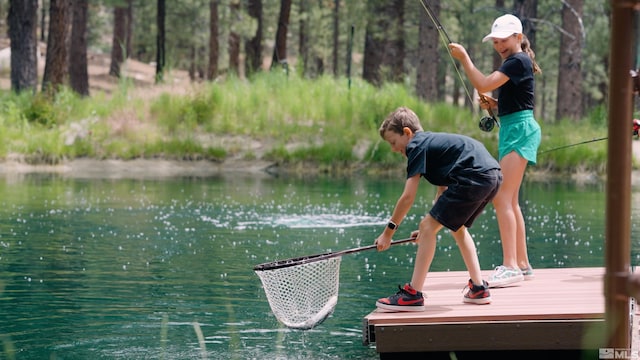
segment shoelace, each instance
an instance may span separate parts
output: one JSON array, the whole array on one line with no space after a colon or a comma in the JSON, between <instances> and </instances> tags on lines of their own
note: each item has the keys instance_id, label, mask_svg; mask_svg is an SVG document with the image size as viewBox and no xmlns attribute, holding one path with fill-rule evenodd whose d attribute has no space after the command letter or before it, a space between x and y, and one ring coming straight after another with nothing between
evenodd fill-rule
<instances>
[{"instance_id":1,"label":"shoelace","mask_svg":"<svg viewBox=\"0 0 640 360\"><path fill-rule=\"evenodd\" d=\"M481 285L477 285L472 283L474 282L470 281L463 287L462 291L463 293L466 289L470 289L468 290L473 291L474 286L475 287L477 288L481 287ZM483 279L483 283L482 286L486 286L485 287L489 285ZM471 286L468 285L471 284Z\"/></svg>"}]
</instances>

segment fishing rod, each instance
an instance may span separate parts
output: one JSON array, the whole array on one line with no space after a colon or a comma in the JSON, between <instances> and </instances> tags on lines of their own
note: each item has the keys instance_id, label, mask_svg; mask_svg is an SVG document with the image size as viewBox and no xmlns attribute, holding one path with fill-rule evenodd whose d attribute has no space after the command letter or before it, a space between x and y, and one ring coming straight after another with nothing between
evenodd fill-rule
<instances>
[{"instance_id":1,"label":"fishing rod","mask_svg":"<svg viewBox=\"0 0 640 360\"><path fill-rule=\"evenodd\" d=\"M435 26L446 49L452 62L457 75L461 82L467 96L467 97L472 104L473 100L464 80L455 60L452 56L447 44L453 43L445 29L427 2L423 0L419 0L423 8ZM483 131L490 132L497 124L500 128L500 124L490 107L488 107L487 111L489 115L482 118L479 122L479 128ZM480 94L480 100L487 105L489 103L484 94Z\"/></svg>"}]
</instances>

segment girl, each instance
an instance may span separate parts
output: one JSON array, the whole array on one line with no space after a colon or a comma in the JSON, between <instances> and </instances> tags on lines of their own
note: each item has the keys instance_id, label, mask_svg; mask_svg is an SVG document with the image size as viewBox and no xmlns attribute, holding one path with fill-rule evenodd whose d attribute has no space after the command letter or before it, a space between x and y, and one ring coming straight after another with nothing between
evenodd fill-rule
<instances>
[{"instance_id":1,"label":"girl","mask_svg":"<svg viewBox=\"0 0 640 360\"><path fill-rule=\"evenodd\" d=\"M497 216L503 252L503 264L497 267L488 280L489 287L500 287L520 281L533 278L533 271L528 259L526 240L525 223L519 204L518 195L527 164L536 164L537 150L541 140L540 128L534 117L534 74L540 71L528 41L522 32L522 25L519 19L512 15L503 15L495 20L492 26L491 33L483 38L483 42L492 41L494 48L504 61L499 69L486 76L475 67L464 47L455 43L448 44L452 56L460 62L468 78L480 94L486 93L498 89L499 95L497 100L487 96L481 96L481 105L484 109L497 107L501 125L499 132L499 161L503 172L504 180L493 202Z\"/></svg>"}]
</instances>

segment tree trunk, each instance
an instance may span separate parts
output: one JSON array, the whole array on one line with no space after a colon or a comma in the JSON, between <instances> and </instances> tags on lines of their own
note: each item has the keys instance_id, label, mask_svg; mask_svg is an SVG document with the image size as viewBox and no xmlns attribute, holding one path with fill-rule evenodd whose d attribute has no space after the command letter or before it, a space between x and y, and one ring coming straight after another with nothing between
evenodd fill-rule
<instances>
[{"instance_id":1,"label":"tree trunk","mask_svg":"<svg viewBox=\"0 0 640 360\"><path fill-rule=\"evenodd\" d=\"M195 45L191 45L191 50L189 58L189 66L188 71L189 77L191 81L195 81L196 80L197 68L197 50Z\"/></svg>"},{"instance_id":2,"label":"tree trunk","mask_svg":"<svg viewBox=\"0 0 640 360\"><path fill-rule=\"evenodd\" d=\"M365 33L365 38L363 64L363 69L362 78L366 81L377 86L382 84L382 80L380 70L382 59L382 47L383 45L379 39L383 35L380 35L380 27L374 11L369 17L371 21L367 22Z\"/></svg>"},{"instance_id":3,"label":"tree trunk","mask_svg":"<svg viewBox=\"0 0 640 360\"><path fill-rule=\"evenodd\" d=\"M287 55L287 36L290 12L291 8L291 0L281 0L280 5L280 10L278 24L276 34L276 38L272 60L271 69L277 66L282 66L288 72Z\"/></svg>"},{"instance_id":4,"label":"tree trunk","mask_svg":"<svg viewBox=\"0 0 640 360\"><path fill-rule=\"evenodd\" d=\"M246 56L245 65L245 75L249 77L260 69L262 65L262 49L263 25L262 16L263 18L262 0L247 0L247 11L250 16L257 21L257 27L256 32L252 38L248 39L245 43L245 52Z\"/></svg>"},{"instance_id":5,"label":"tree trunk","mask_svg":"<svg viewBox=\"0 0 640 360\"><path fill-rule=\"evenodd\" d=\"M132 45L133 23L133 0L127 0L127 4L125 20L126 22L125 29L125 51L126 49L125 55L126 59L131 57L133 44Z\"/></svg>"},{"instance_id":6,"label":"tree trunk","mask_svg":"<svg viewBox=\"0 0 640 360\"><path fill-rule=\"evenodd\" d=\"M69 66L70 84L71 88L80 95L85 96L89 95L88 65L87 58L87 32L88 10L88 0L74 0L72 7L72 25Z\"/></svg>"},{"instance_id":7,"label":"tree trunk","mask_svg":"<svg viewBox=\"0 0 640 360\"><path fill-rule=\"evenodd\" d=\"M390 21L386 30L386 44L384 47L384 52L382 66L389 68L388 80L395 82L401 82L404 76L405 45L404 40L404 16L405 0L393 0L386 6L386 10L382 13L387 15Z\"/></svg>"},{"instance_id":8,"label":"tree trunk","mask_svg":"<svg viewBox=\"0 0 640 360\"><path fill-rule=\"evenodd\" d=\"M299 16L299 55L297 63L297 67L302 67L302 75L309 78L311 66L309 33L310 31L310 24L309 16ZM300 0L299 5L301 15L302 14L308 14L310 10L309 0Z\"/></svg>"},{"instance_id":9,"label":"tree trunk","mask_svg":"<svg viewBox=\"0 0 640 360\"><path fill-rule=\"evenodd\" d=\"M558 86L558 95L556 113L556 119L569 118L577 121L582 115L582 74L581 69L583 37L584 33L581 26L582 8L582 0L567 0L563 1L562 12L562 23L563 31L561 35L560 44Z\"/></svg>"},{"instance_id":10,"label":"tree trunk","mask_svg":"<svg viewBox=\"0 0 640 360\"><path fill-rule=\"evenodd\" d=\"M157 17L157 38L156 61L156 76L155 83L162 83L164 80L165 51L165 25L166 13L165 0L158 0Z\"/></svg>"},{"instance_id":11,"label":"tree trunk","mask_svg":"<svg viewBox=\"0 0 640 360\"><path fill-rule=\"evenodd\" d=\"M439 33L434 24L430 19L425 11L421 11L418 37L419 35L417 53L418 61L416 71L416 93L419 98L428 101L435 102L441 99L441 95L439 89L438 75L441 60L439 51L440 47ZM430 8L433 12L434 17L439 18L440 14L440 0L432 0L430 3Z\"/></svg>"},{"instance_id":12,"label":"tree trunk","mask_svg":"<svg viewBox=\"0 0 640 360\"><path fill-rule=\"evenodd\" d=\"M10 60L11 72L11 86L13 91L18 92L29 90L35 93L37 86L37 26L38 16L37 11L38 7L37 0L11 0L9 7L8 19L11 56Z\"/></svg>"},{"instance_id":13,"label":"tree trunk","mask_svg":"<svg viewBox=\"0 0 640 360\"><path fill-rule=\"evenodd\" d=\"M207 73L207 79L211 80L215 79L218 75L219 42L218 41L218 28L219 24L218 15L218 0L212 0L209 4L210 15L209 38L209 61Z\"/></svg>"},{"instance_id":14,"label":"tree trunk","mask_svg":"<svg viewBox=\"0 0 640 360\"><path fill-rule=\"evenodd\" d=\"M240 4L239 0L232 0L229 5L230 9L230 30L228 40L229 66L229 72L239 76L240 62L240 37L239 33L235 29L241 21L239 13L240 9Z\"/></svg>"},{"instance_id":15,"label":"tree trunk","mask_svg":"<svg viewBox=\"0 0 640 360\"><path fill-rule=\"evenodd\" d=\"M497 51L492 51L493 56L492 54L493 69L496 70L501 66L503 61L501 56L500 55ZM505 5L504 0L496 0L495 3L495 7L498 9L505 9ZM498 98L498 89L496 89L491 93L492 97L497 98ZM490 33L489 25L488 23L485 30L486 31L482 33L482 37L483 36L487 34ZM521 0L515 0L516 2ZM496 19L494 19L489 20L492 21Z\"/></svg>"},{"instance_id":16,"label":"tree trunk","mask_svg":"<svg viewBox=\"0 0 640 360\"><path fill-rule=\"evenodd\" d=\"M363 66L363 78L373 84L377 86L381 85L383 81L401 81L404 71L404 60L405 56L404 49L403 31L404 7L404 0L396 0L390 1L380 0L370 1L370 12L366 30Z\"/></svg>"},{"instance_id":17,"label":"tree trunk","mask_svg":"<svg viewBox=\"0 0 640 360\"><path fill-rule=\"evenodd\" d=\"M127 10L126 8L118 6L114 8L114 19L112 44L111 53L111 60L109 74L112 76L119 78L121 75L121 66L125 59L124 55L126 47L126 16Z\"/></svg>"},{"instance_id":18,"label":"tree trunk","mask_svg":"<svg viewBox=\"0 0 640 360\"><path fill-rule=\"evenodd\" d=\"M536 45L536 32L537 32L535 20L537 19L537 12L538 0L515 0L514 9L515 15L521 20L523 27L523 32L529 41L529 46L535 53ZM543 114L541 107L536 106L535 111L538 118ZM543 89L539 85L538 88Z\"/></svg>"},{"instance_id":19,"label":"tree trunk","mask_svg":"<svg viewBox=\"0 0 640 360\"><path fill-rule=\"evenodd\" d=\"M41 34L40 41L45 42L46 42L46 35L45 31L46 27L46 19L47 11L46 0L42 0L41 15L41 24L40 22Z\"/></svg>"},{"instance_id":20,"label":"tree trunk","mask_svg":"<svg viewBox=\"0 0 640 360\"><path fill-rule=\"evenodd\" d=\"M43 91L52 96L59 91L59 89L64 83L68 70L67 40L68 36L67 26L69 22L70 4L70 0L50 0L50 16L45 67L42 87Z\"/></svg>"},{"instance_id":21,"label":"tree trunk","mask_svg":"<svg viewBox=\"0 0 640 360\"><path fill-rule=\"evenodd\" d=\"M338 52L339 46L339 22L340 4L340 0L334 0L333 25L333 71L334 77L338 77L338 66L339 50Z\"/></svg>"},{"instance_id":22,"label":"tree trunk","mask_svg":"<svg viewBox=\"0 0 640 360\"><path fill-rule=\"evenodd\" d=\"M521 20L523 27L523 32L529 40L530 45L532 49L536 49L536 33L537 31L535 23L533 20L537 19L537 10L538 0L515 0L514 10L514 14Z\"/></svg>"}]
</instances>

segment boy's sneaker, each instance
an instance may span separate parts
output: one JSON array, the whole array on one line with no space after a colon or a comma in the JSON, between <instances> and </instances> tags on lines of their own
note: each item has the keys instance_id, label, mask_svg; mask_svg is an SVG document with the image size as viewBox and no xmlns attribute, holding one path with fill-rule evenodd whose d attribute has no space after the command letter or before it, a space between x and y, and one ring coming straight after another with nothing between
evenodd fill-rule
<instances>
[{"instance_id":1,"label":"boy's sneaker","mask_svg":"<svg viewBox=\"0 0 640 360\"><path fill-rule=\"evenodd\" d=\"M530 266L526 268L521 268L521 271L525 280L532 280L535 276L532 268Z\"/></svg>"},{"instance_id":2,"label":"boy's sneaker","mask_svg":"<svg viewBox=\"0 0 640 360\"><path fill-rule=\"evenodd\" d=\"M484 280L482 285L475 285L470 278L467 286L468 290L464 295L463 302L467 303L480 304L488 304L491 302L491 298L488 284Z\"/></svg>"},{"instance_id":3,"label":"boy's sneaker","mask_svg":"<svg viewBox=\"0 0 640 360\"><path fill-rule=\"evenodd\" d=\"M376 303L377 307L386 311L424 311L424 299L422 293L412 288L409 284L405 284L403 288L399 286L399 290L396 294L386 298L379 299Z\"/></svg>"},{"instance_id":4,"label":"boy's sneaker","mask_svg":"<svg viewBox=\"0 0 640 360\"><path fill-rule=\"evenodd\" d=\"M502 287L508 285L518 282L523 281L524 277L521 270L519 268L515 269L501 265L496 267L493 274L488 278L488 284L490 288Z\"/></svg>"}]
</instances>

